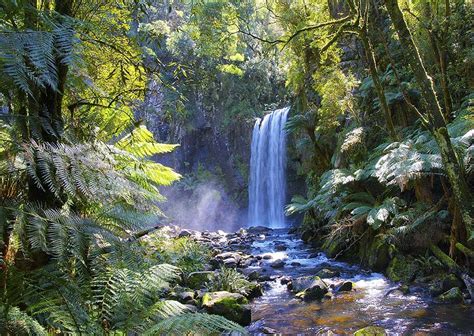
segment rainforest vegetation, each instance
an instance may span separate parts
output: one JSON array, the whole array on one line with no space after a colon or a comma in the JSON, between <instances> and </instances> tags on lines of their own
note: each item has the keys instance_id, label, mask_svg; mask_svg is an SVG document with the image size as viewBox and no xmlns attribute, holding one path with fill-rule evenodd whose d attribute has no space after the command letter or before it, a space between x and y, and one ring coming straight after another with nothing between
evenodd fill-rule
<instances>
[{"instance_id":1,"label":"rainforest vegetation","mask_svg":"<svg viewBox=\"0 0 474 336\"><path fill-rule=\"evenodd\" d=\"M241 325L249 324L244 305L262 290L261 284L235 270L238 257L216 256L216 246L194 239L192 232L174 227L173 216L189 207L192 219L199 215L193 207L205 182L216 186L208 203L223 201L244 209L247 205L251 131L255 118L279 107L291 106L285 129L288 136L288 197L286 213L298 236L330 257L363 265L407 286L414 282L424 284L435 298L456 287L456 302L473 300L474 228L474 47L474 9L470 0L457 0L0 0L0 335L109 334L145 335L247 333ZM213 217L225 232L226 211ZM207 233L208 242L220 240L225 233ZM220 303L214 293L229 293ZM448 276L455 285L444 288ZM209 266L230 259L225 265ZM248 226L239 216L240 227Z\"/></svg>"}]
</instances>

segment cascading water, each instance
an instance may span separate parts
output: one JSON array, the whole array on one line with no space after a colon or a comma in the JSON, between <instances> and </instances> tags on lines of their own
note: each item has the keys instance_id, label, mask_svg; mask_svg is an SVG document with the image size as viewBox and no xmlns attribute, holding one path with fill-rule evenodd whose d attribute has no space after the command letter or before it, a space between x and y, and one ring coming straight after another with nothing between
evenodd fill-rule
<instances>
[{"instance_id":1,"label":"cascading water","mask_svg":"<svg viewBox=\"0 0 474 336\"><path fill-rule=\"evenodd\" d=\"M249 186L249 224L252 226L265 226L273 228L278 228L285 227L285 221L284 210L286 190L285 170L286 162L286 133L284 128L289 110L289 108L283 108L266 115L263 120L258 119L255 124L252 137L250 170L251 170Z\"/></svg>"}]
</instances>

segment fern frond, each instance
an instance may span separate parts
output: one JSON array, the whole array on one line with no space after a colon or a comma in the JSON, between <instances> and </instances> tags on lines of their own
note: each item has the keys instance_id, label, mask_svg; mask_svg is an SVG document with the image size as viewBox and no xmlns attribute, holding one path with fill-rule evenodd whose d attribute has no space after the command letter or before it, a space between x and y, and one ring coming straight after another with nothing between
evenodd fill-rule
<instances>
[{"instance_id":1,"label":"fern frond","mask_svg":"<svg viewBox=\"0 0 474 336\"><path fill-rule=\"evenodd\" d=\"M166 319L156 324L146 331L145 330L144 335L182 335L186 334L195 335L217 335L226 332L237 332L243 335L248 335L244 328L235 323L228 320L220 316L196 313L188 313Z\"/></svg>"},{"instance_id":2,"label":"fern frond","mask_svg":"<svg viewBox=\"0 0 474 336\"><path fill-rule=\"evenodd\" d=\"M153 135L144 125L140 125L127 135L118 141L115 145L118 149L124 150L134 155L139 158L141 158L158 154L168 153L174 150L174 149L180 145L172 144L166 144L156 143Z\"/></svg>"},{"instance_id":3,"label":"fern frond","mask_svg":"<svg viewBox=\"0 0 474 336\"><path fill-rule=\"evenodd\" d=\"M48 334L46 330L33 318L23 311L16 307L10 307L5 318L2 310L0 317L0 333L8 335L20 335L43 336L47 336ZM0 305L0 310L7 308Z\"/></svg>"}]
</instances>

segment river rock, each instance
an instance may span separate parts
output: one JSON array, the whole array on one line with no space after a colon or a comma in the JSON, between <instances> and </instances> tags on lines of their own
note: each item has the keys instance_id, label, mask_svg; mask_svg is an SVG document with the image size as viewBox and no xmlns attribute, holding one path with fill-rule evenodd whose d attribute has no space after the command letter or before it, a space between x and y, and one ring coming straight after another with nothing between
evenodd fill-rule
<instances>
[{"instance_id":1,"label":"river rock","mask_svg":"<svg viewBox=\"0 0 474 336\"><path fill-rule=\"evenodd\" d=\"M276 269L283 268L285 265L285 261L284 261L280 259L273 261L270 265L271 267Z\"/></svg>"},{"instance_id":2,"label":"river rock","mask_svg":"<svg viewBox=\"0 0 474 336\"><path fill-rule=\"evenodd\" d=\"M306 301L320 300L324 298L329 291L327 285L321 280L314 280L310 286L310 287L296 294L296 296Z\"/></svg>"},{"instance_id":3,"label":"river rock","mask_svg":"<svg viewBox=\"0 0 474 336\"><path fill-rule=\"evenodd\" d=\"M249 306L247 305L248 301L242 294L232 293L225 291L220 291L218 292L207 293L203 296L202 305L206 310L208 312L212 314L220 315L230 320L245 326L249 325L251 322L251 311Z\"/></svg>"},{"instance_id":4,"label":"river rock","mask_svg":"<svg viewBox=\"0 0 474 336\"><path fill-rule=\"evenodd\" d=\"M336 284L335 291L337 292L352 291L352 290L354 286L352 282L348 281L341 283L337 285Z\"/></svg>"},{"instance_id":5,"label":"river rock","mask_svg":"<svg viewBox=\"0 0 474 336\"><path fill-rule=\"evenodd\" d=\"M236 268L237 266L237 260L234 258L228 258L223 260L223 265L228 268Z\"/></svg>"},{"instance_id":6,"label":"river rock","mask_svg":"<svg viewBox=\"0 0 474 336\"><path fill-rule=\"evenodd\" d=\"M323 279L336 277L340 275L340 272L336 270L324 268L317 272L317 276Z\"/></svg>"},{"instance_id":7,"label":"river rock","mask_svg":"<svg viewBox=\"0 0 474 336\"><path fill-rule=\"evenodd\" d=\"M263 286L259 283L255 282L251 282L249 286L250 289L248 291L245 295L248 299L253 299L259 297L263 295Z\"/></svg>"},{"instance_id":8,"label":"river rock","mask_svg":"<svg viewBox=\"0 0 474 336\"><path fill-rule=\"evenodd\" d=\"M246 237L248 235L248 231L246 229L242 228L238 231L238 235L241 237Z\"/></svg>"},{"instance_id":9,"label":"river rock","mask_svg":"<svg viewBox=\"0 0 474 336\"><path fill-rule=\"evenodd\" d=\"M262 259L267 260L271 259L274 257L270 254L266 254L262 256Z\"/></svg>"},{"instance_id":10,"label":"river rock","mask_svg":"<svg viewBox=\"0 0 474 336\"><path fill-rule=\"evenodd\" d=\"M318 300L323 298L325 294L329 292L327 284L322 280L318 277L312 276L305 276L292 279L292 281L287 284L287 288L296 293L296 296L302 299L307 300Z\"/></svg>"},{"instance_id":11,"label":"river rock","mask_svg":"<svg viewBox=\"0 0 474 336\"><path fill-rule=\"evenodd\" d=\"M190 237L192 234L192 232L186 229L183 229L179 232L178 237L181 238L186 237Z\"/></svg>"},{"instance_id":12,"label":"river rock","mask_svg":"<svg viewBox=\"0 0 474 336\"><path fill-rule=\"evenodd\" d=\"M296 234L298 231L298 226L294 226L292 227L288 230L288 234Z\"/></svg>"},{"instance_id":13,"label":"river rock","mask_svg":"<svg viewBox=\"0 0 474 336\"><path fill-rule=\"evenodd\" d=\"M276 251L286 251L288 247L287 248L286 244L282 243L284 244L276 244L274 248L275 248Z\"/></svg>"},{"instance_id":14,"label":"river rock","mask_svg":"<svg viewBox=\"0 0 474 336\"><path fill-rule=\"evenodd\" d=\"M385 330L383 328L375 326L369 326L362 329L357 330L354 334L354 336L386 336L387 334Z\"/></svg>"},{"instance_id":15,"label":"river rock","mask_svg":"<svg viewBox=\"0 0 474 336\"><path fill-rule=\"evenodd\" d=\"M291 282L291 278L286 276L280 278L280 282L282 285L289 284L287 283Z\"/></svg>"},{"instance_id":16,"label":"river rock","mask_svg":"<svg viewBox=\"0 0 474 336\"><path fill-rule=\"evenodd\" d=\"M194 295L196 294L192 291L184 291L182 292L177 294L178 300L182 303L187 303L194 300Z\"/></svg>"},{"instance_id":17,"label":"river rock","mask_svg":"<svg viewBox=\"0 0 474 336\"><path fill-rule=\"evenodd\" d=\"M264 334L274 335L278 333L276 330L268 327L263 327L259 330Z\"/></svg>"},{"instance_id":18,"label":"river rock","mask_svg":"<svg viewBox=\"0 0 474 336\"><path fill-rule=\"evenodd\" d=\"M311 287L314 283L318 283L320 281L324 283L325 286L326 284L319 277L315 276L302 276L300 277L292 278L290 282L287 283L287 288L295 293L300 292L306 289Z\"/></svg>"},{"instance_id":19,"label":"river rock","mask_svg":"<svg viewBox=\"0 0 474 336\"><path fill-rule=\"evenodd\" d=\"M442 294L437 298L439 302L446 303L462 303L463 301L463 295L459 287L454 287L447 291Z\"/></svg>"},{"instance_id":20,"label":"river rock","mask_svg":"<svg viewBox=\"0 0 474 336\"><path fill-rule=\"evenodd\" d=\"M259 279L258 278L260 277L260 272L257 270L253 270L249 272L248 271L247 276L250 281L254 281Z\"/></svg>"},{"instance_id":21,"label":"river rock","mask_svg":"<svg viewBox=\"0 0 474 336\"><path fill-rule=\"evenodd\" d=\"M251 226L253 227L249 227L247 230L248 233L257 234L262 234L267 233L272 231L272 229L267 227L259 226Z\"/></svg>"},{"instance_id":22,"label":"river rock","mask_svg":"<svg viewBox=\"0 0 474 336\"><path fill-rule=\"evenodd\" d=\"M464 283L460 280L457 278L455 274L449 274L444 277L444 278L441 285L442 287L443 292L445 292L453 288L457 287L462 288L464 285Z\"/></svg>"},{"instance_id":23,"label":"river rock","mask_svg":"<svg viewBox=\"0 0 474 336\"><path fill-rule=\"evenodd\" d=\"M414 279L415 276L418 269L417 265L413 258L400 255L398 255L391 260L386 272L388 277L395 282L402 282L407 283Z\"/></svg>"}]
</instances>

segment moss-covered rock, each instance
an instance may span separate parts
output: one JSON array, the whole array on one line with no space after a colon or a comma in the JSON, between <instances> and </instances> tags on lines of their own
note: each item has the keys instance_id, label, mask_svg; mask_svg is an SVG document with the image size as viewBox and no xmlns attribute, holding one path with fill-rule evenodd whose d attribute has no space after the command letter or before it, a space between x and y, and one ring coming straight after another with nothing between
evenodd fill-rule
<instances>
[{"instance_id":1,"label":"moss-covered rock","mask_svg":"<svg viewBox=\"0 0 474 336\"><path fill-rule=\"evenodd\" d=\"M354 336L383 336L387 335L386 331L383 328L375 326L370 326L362 329L358 330L354 333Z\"/></svg>"},{"instance_id":2,"label":"moss-covered rock","mask_svg":"<svg viewBox=\"0 0 474 336\"><path fill-rule=\"evenodd\" d=\"M353 287L354 289L354 284L350 281L346 281L341 283L337 285L336 284L335 291L338 292L343 292L352 291Z\"/></svg>"},{"instance_id":3,"label":"moss-covered rock","mask_svg":"<svg viewBox=\"0 0 474 336\"><path fill-rule=\"evenodd\" d=\"M204 288L206 283L210 281L215 276L213 272L207 271L203 271L199 272L194 272L190 273L186 279L185 283L189 288L194 289L200 289Z\"/></svg>"},{"instance_id":4,"label":"moss-covered rock","mask_svg":"<svg viewBox=\"0 0 474 336\"><path fill-rule=\"evenodd\" d=\"M462 288L464 284L463 283L460 279L459 280L455 274L449 274L445 276L442 282L442 288L444 292L456 287Z\"/></svg>"},{"instance_id":5,"label":"moss-covered rock","mask_svg":"<svg viewBox=\"0 0 474 336\"><path fill-rule=\"evenodd\" d=\"M438 301L444 303L462 303L463 301L463 296L461 291L459 287L454 287L449 290L438 296Z\"/></svg>"},{"instance_id":6,"label":"moss-covered rock","mask_svg":"<svg viewBox=\"0 0 474 336\"><path fill-rule=\"evenodd\" d=\"M230 320L245 326L251 324L251 311L249 306L247 305L248 301L243 295L224 291L217 292L207 293L203 296L202 305L209 313L213 314L220 315Z\"/></svg>"},{"instance_id":7,"label":"moss-covered rock","mask_svg":"<svg viewBox=\"0 0 474 336\"><path fill-rule=\"evenodd\" d=\"M409 282L415 278L418 268L413 258L407 257L400 255L393 258L390 262L389 266L387 268L386 273L389 278L393 281L397 282L401 281L402 282Z\"/></svg>"},{"instance_id":8,"label":"moss-covered rock","mask_svg":"<svg viewBox=\"0 0 474 336\"><path fill-rule=\"evenodd\" d=\"M263 294L263 287L261 284L254 281L255 282L250 282L248 291L245 294L245 296L249 299L251 299L262 296Z\"/></svg>"},{"instance_id":9,"label":"moss-covered rock","mask_svg":"<svg viewBox=\"0 0 474 336\"><path fill-rule=\"evenodd\" d=\"M389 246L384 240L376 236L371 244L370 244L365 252L365 258L367 261L367 265L372 269L376 271L383 271L388 266L390 261Z\"/></svg>"},{"instance_id":10,"label":"moss-covered rock","mask_svg":"<svg viewBox=\"0 0 474 336\"><path fill-rule=\"evenodd\" d=\"M338 277L340 274L341 273L337 270L325 268L323 268L317 272L317 276L321 278L321 279L325 279L329 278Z\"/></svg>"},{"instance_id":11,"label":"moss-covered rock","mask_svg":"<svg viewBox=\"0 0 474 336\"><path fill-rule=\"evenodd\" d=\"M318 277L316 276L308 276L304 277L294 278L288 286L292 291L297 293L295 296L306 301L318 300L322 299L329 290L327 284Z\"/></svg>"},{"instance_id":12,"label":"moss-covered rock","mask_svg":"<svg viewBox=\"0 0 474 336\"><path fill-rule=\"evenodd\" d=\"M338 241L335 240L333 241L328 240L324 242L323 247L324 250L329 257L334 257L342 250L342 246L341 245Z\"/></svg>"}]
</instances>

